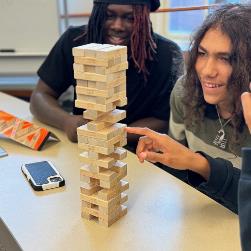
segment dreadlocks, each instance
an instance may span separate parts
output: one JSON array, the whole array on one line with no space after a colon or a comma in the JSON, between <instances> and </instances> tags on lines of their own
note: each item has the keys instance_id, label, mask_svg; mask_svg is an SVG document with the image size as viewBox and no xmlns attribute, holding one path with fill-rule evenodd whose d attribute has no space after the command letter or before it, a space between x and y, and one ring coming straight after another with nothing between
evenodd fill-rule
<instances>
[{"instance_id":1,"label":"dreadlocks","mask_svg":"<svg viewBox=\"0 0 251 251\"><path fill-rule=\"evenodd\" d=\"M156 52L156 48L157 48L156 44L153 39L152 34L153 34L151 22L149 16L149 8L145 5L138 5L134 6L134 22L133 31L131 37L131 55L133 60L139 71L143 73L146 82L147 76L149 73L146 66L146 60L153 60L153 56ZM143 44L144 46L141 45Z\"/></svg>"},{"instance_id":2,"label":"dreadlocks","mask_svg":"<svg viewBox=\"0 0 251 251\"><path fill-rule=\"evenodd\" d=\"M90 18L88 23L87 38L88 43L103 43L103 37L104 27L106 19L106 11L108 4L104 3L97 3L99 4L94 4Z\"/></svg>"},{"instance_id":3,"label":"dreadlocks","mask_svg":"<svg viewBox=\"0 0 251 251\"><path fill-rule=\"evenodd\" d=\"M145 5L133 5L133 14L134 18L133 31L131 37L130 50L129 54L133 61L139 72L143 74L145 82L147 80L147 76L149 73L146 64L147 60L153 60L154 56L157 47L154 41L152 27L150 19L150 12L149 8ZM104 38L103 36L104 32L104 27L106 20L107 16L106 12L108 4L104 3L95 3L89 20L87 32L82 35L87 35L87 43L104 43Z\"/></svg>"}]
</instances>

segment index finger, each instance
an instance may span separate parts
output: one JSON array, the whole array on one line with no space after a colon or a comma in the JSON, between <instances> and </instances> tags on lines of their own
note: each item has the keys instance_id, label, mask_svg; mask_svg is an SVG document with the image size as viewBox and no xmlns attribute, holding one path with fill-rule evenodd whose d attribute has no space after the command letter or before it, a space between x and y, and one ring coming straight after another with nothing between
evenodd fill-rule
<instances>
[{"instance_id":1,"label":"index finger","mask_svg":"<svg viewBox=\"0 0 251 251\"><path fill-rule=\"evenodd\" d=\"M158 134L158 133L146 127L142 128L138 127L126 127L125 130L129 133L145 136L150 137L148 138L156 139Z\"/></svg>"}]
</instances>

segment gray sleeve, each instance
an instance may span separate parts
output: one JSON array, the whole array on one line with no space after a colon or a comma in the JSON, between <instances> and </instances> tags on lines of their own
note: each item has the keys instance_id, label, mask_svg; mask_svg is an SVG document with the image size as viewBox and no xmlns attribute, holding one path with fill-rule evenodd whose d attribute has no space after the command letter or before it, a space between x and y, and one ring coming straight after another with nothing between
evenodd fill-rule
<instances>
[{"instance_id":1,"label":"gray sleeve","mask_svg":"<svg viewBox=\"0 0 251 251\"><path fill-rule=\"evenodd\" d=\"M182 143L182 142L186 141L185 131L184 118L184 109L182 101L183 85L184 77L180 77L177 81L172 91L170 101L170 105L171 113L170 111L169 130L169 136L170 136L174 139Z\"/></svg>"}]
</instances>

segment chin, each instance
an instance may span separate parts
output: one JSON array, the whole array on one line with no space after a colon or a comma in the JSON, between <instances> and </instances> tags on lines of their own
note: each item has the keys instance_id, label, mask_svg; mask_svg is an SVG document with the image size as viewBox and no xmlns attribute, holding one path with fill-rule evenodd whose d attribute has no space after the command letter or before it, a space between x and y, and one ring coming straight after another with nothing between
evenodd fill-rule
<instances>
[{"instance_id":1,"label":"chin","mask_svg":"<svg viewBox=\"0 0 251 251\"><path fill-rule=\"evenodd\" d=\"M221 101L219 99L215 97L205 96L204 97L204 98L206 102L207 103L212 105L216 105Z\"/></svg>"}]
</instances>

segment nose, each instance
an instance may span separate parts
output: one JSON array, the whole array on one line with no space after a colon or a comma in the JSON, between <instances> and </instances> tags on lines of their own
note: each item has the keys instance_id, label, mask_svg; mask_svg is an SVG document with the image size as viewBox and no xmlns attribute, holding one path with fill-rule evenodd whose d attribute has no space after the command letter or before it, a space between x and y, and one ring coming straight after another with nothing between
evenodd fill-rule
<instances>
[{"instance_id":1,"label":"nose","mask_svg":"<svg viewBox=\"0 0 251 251\"><path fill-rule=\"evenodd\" d=\"M124 29L124 26L122 18L118 17L116 17L113 22L111 26L111 28L117 31L120 31Z\"/></svg>"},{"instance_id":2,"label":"nose","mask_svg":"<svg viewBox=\"0 0 251 251\"><path fill-rule=\"evenodd\" d=\"M210 57L206 59L202 67L202 74L206 77L216 77L217 75L217 62L212 58Z\"/></svg>"}]
</instances>

